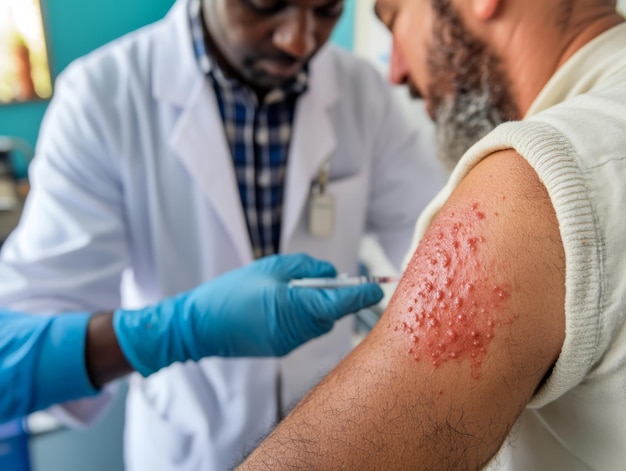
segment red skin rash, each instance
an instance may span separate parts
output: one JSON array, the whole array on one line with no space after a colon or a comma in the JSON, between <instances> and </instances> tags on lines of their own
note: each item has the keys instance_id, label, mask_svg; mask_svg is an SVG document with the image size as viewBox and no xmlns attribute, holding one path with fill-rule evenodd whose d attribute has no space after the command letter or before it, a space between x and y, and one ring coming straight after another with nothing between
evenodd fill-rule
<instances>
[{"instance_id":1,"label":"red skin rash","mask_svg":"<svg viewBox=\"0 0 626 471\"><path fill-rule=\"evenodd\" d=\"M496 327L511 321L495 315L503 310L506 301L510 295L510 289L506 283L497 280L495 266L488 266L481 260L481 251L487 242L480 229L487 217L486 213L480 210L477 202L467 210L459 214L441 214L437 223L430 228L412 259L390 303L390 308L395 314L396 322L387 326L409 341L407 353L415 362L429 362L436 368L448 361L470 361L472 378L480 379L480 369L489 345L496 334Z\"/></svg>"}]
</instances>

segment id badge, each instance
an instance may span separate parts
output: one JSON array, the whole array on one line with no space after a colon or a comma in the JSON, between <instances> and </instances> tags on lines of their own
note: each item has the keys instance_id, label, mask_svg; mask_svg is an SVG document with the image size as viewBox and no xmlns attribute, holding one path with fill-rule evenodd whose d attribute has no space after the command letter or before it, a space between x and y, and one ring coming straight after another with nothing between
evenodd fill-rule
<instances>
[{"instance_id":1,"label":"id badge","mask_svg":"<svg viewBox=\"0 0 626 471\"><path fill-rule=\"evenodd\" d=\"M311 195L309 213L309 231L312 236L326 238L330 237L334 234L335 226L335 203L333 195L327 193L313 190Z\"/></svg>"}]
</instances>

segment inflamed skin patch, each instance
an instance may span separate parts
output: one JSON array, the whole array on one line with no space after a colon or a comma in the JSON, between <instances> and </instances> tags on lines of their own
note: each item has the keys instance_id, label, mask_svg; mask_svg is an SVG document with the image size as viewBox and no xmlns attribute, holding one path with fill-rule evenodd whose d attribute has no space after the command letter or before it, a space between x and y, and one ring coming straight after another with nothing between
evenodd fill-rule
<instances>
[{"instance_id":1,"label":"inflamed skin patch","mask_svg":"<svg viewBox=\"0 0 626 471\"><path fill-rule=\"evenodd\" d=\"M488 217L499 217L497 213L487 216L476 202L466 210L448 214L442 213L431 227L413 257L390 304L396 314L395 321L387 326L400 335L408 337L410 346L406 351L413 361L431 363L435 368L448 361L470 361L472 377L479 379L482 362L499 325L511 322L500 315L510 294L510 287L503 281L498 280L498 271L495 263L487 263L481 255L489 242L483 234L482 227Z\"/></svg>"}]
</instances>

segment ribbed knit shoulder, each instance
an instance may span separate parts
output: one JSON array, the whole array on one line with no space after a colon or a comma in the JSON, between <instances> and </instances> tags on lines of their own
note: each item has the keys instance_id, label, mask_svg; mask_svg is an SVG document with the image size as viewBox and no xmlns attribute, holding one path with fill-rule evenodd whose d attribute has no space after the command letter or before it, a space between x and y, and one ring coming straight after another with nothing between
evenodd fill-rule
<instances>
[{"instance_id":1,"label":"ribbed knit shoulder","mask_svg":"<svg viewBox=\"0 0 626 471\"><path fill-rule=\"evenodd\" d=\"M576 151L562 133L550 125L539 122L526 121L503 124L478 143L463 157L446 186L421 216L414 241L415 247L447 199L465 176L483 159L495 152L506 149L514 149L527 160L547 189L557 215L566 256L566 338L561 355L549 379L532 401L530 407L540 407L556 399L581 382L597 358L597 343L600 332L599 325L600 300L602 296L602 237L595 220L594 211L576 155Z\"/></svg>"},{"instance_id":2,"label":"ribbed knit shoulder","mask_svg":"<svg viewBox=\"0 0 626 471\"><path fill-rule=\"evenodd\" d=\"M549 379L531 402L530 407L540 407L558 398L583 381L597 359L604 281L602 277L604 262L604 244L602 231L598 227L593 203L577 158L577 152L566 137L555 128L545 123L529 121L504 124L474 148L468 156L475 164L492 153L503 148L512 148L522 155L536 172L547 190L557 215L566 258L566 336L561 354Z\"/></svg>"}]
</instances>

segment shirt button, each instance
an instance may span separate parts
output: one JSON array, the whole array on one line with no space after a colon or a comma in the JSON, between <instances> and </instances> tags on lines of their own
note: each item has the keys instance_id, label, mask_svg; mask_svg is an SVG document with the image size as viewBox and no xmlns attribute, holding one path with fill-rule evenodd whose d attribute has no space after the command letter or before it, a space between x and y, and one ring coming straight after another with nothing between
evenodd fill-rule
<instances>
[{"instance_id":1,"label":"shirt button","mask_svg":"<svg viewBox=\"0 0 626 471\"><path fill-rule=\"evenodd\" d=\"M258 145L262 146L266 146L269 142L269 133L267 129L258 129L256 133L256 140Z\"/></svg>"},{"instance_id":2,"label":"shirt button","mask_svg":"<svg viewBox=\"0 0 626 471\"><path fill-rule=\"evenodd\" d=\"M291 137L291 126L287 124L283 124L280 126L280 130L279 132L280 136L280 140L282 144L287 144L289 141Z\"/></svg>"},{"instance_id":3,"label":"shirt button","mask_svg":"<svg viewBox=\"0 0 626 471\"><path fill-rule=\"evenodd\" d=\"M265 187L270 185L271 181L271 175L269 170L265 169L260 172L257 178L257 182L260 186L264 186Z\"/></svg>"}]
</instances>

